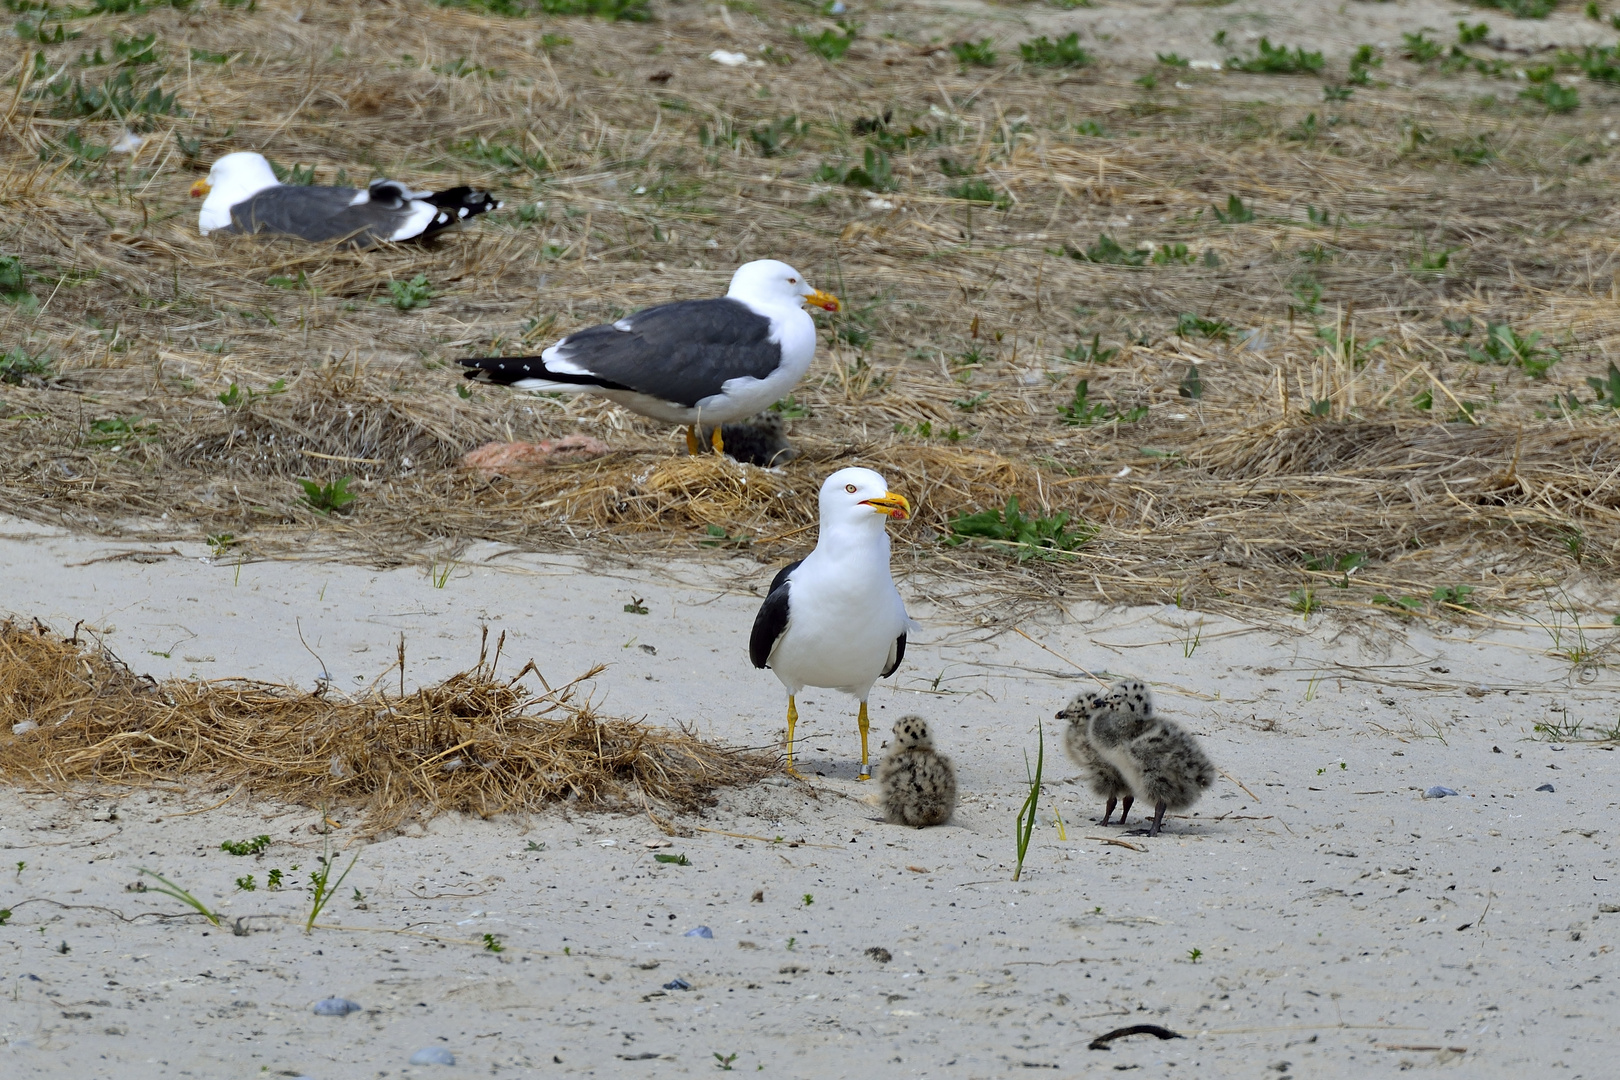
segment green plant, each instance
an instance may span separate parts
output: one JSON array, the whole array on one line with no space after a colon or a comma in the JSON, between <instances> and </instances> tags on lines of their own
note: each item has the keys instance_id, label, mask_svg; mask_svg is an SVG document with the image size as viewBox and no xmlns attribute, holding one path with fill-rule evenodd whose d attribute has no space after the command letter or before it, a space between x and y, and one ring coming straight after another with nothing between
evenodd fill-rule
<instances>
[{"instance_id":1,"label":"green plant","mask_svg":"<svg viewBox=\"0 0 1620 1080\"><path fill-rule=\"evenodd\" d=\"M459 561L452 558L441 566L435 556L430 562L429 573L432 586L436 589L444 589Z\"/></svg>"},{"instance_id":2,"label":"green plant","mask_svg":"<svg viewBox=\"0 0 1620 1080\"><path fill-rule=\"evenodd\" d=\"M1154 265L1171 265L1190 264L1195 261L1186 244L1175 242L1162 244L1152 252L1151 261Z\"/></svg>"},{"instance_id":3,"label":"green plant","mask_svg":"<svg viewBox=\"0 0 1620 1080\"><path fill-rule=\"evenodd\" d=\"M1366 86L1370 84L1370 70L1383 66L1383 59L1372 44L1360 44L1348 62L1347 84L1358 86Z\"/></svg>"},{"instance_id":4,"label":"green plant","mask_svg":"<svg viewBox=\"0 0 1620 1080\"><path fill-rule=\"evenodd\" d=\"M0 256L0 298L12 304L21 304L32 300L33 296L28 287L28 273L20 258L13 256Z\"/></svg>"},{"instance_id":5,"label":"green plant","mask_svg":"<svg viewBox=\"0 0 1620 1080\"><path fill-rule=\"evenodd\" d=\"M1107 138L1107 131L1094 120L1085 120L1076 125L1075 130L1078 135L1096 138Z\"/></svg>"},{"instance_id":6,"label":"green plant","mask_svg":"<svg viewBox=\"0 0 1620 1080\"><path fill-rule=\"evenodd\" d=\"M750 545L753 541L753 537L746 533L730 535L724 527L716 524L709 524L705 530L705 534L708 538L699 542L700 546L712 548L717 547L744 547Z\"/></svg>"},{"instance_id":7,"label":"green plant","mask_svg":"<svg viewBox=\"0 0 1620 1080\"><path fill-rule=\"evenodd\" d=\"M1587 377L1586 382L1596 393L1596 405L1612 409L1620 409L1620 368L1611 360L1605 377Z\"/></svg>"},{"instance_id":8,"label":"green plant","mask_svg":"<svg viewBox=\"0 0 1620 1080\"><path fill-rule=\"evenodd\" d=\"M833 183L880 192L897 190L898 182L894 175L890 157L885 152L869 145L864 152L862 165L847 166L823 163L812 178L817 181Z\"/></svg>"},{"instance_id":9,"label":"green plant","mask_svg":"<svg viewBox=\"0 0 1620 1080\"><path fill-rule=\"evenodd\" d=\"M774 120L763 127L753 128L747 133L762 157L776 157L788 152L788 140L803 134L807 128L793 115Z\"/></svg>"},{"instance_id":10,"label":"green plant","mask_svg":"<svg viewBox=\"0 0 1620 1080\"><path fill-rule=\"evenodd\" d=\"M718 1064L718 1068L722 1071L733 1071L733 1064L739 1055L735 1052L724 1056L715 1051L713 1055Z\"/></svg>"},{"instance_id":11,"label":"green plant","mask_svg":"<svg viewBox=\"0 0 1620 1080\"><path fill-rule=\"evenodd\" d=\"M1473 0L1475 6L1502 10L1519 19L1544 19L1556 9L1559 0Z\"/></svg>"},{"instance_id":12,"label":"green plant","mask_svg":"<svg viewBox=\"0 0 1620 1080\"><path fill-rule=\"evenodd\" d=\"M13 914L11 909L7 908L0 908L0 926L6 925Z\"/></svg>"},{"instance_id":13,"label":"green plant","mask_svg":"<svg viewBox=\"0 0 1620 1080\"><path fill-rule=\"evenodd\" d=\"M267 875L266 887L273 891L279 890L282 886L283 882L283 871L278 868L274 868L269 871Z\"/></svg>"},{"instance_id":14,"label":"green plant","mask_svg":"<svg viewBox=\"0 0 1620 1080\"><path fill-rule=\"evenodd\" d=\"M1178 396L1186 399L1197 400L1202 399L1204 387L1199 368L1196 364L1189 364L1178 386Z\"/></svg>"},{"instance_id":15,"label":"green plant","mask_svg":"<svg viewBox=\"0 0 1620 1080\"><path fill-rule=\"evenodd\" d=\"M332 483L322 485L312 480L299 480L304 492L304 500L309 507L319 513L326 515L333 513L346 513L358 496L347 490L351 477L345 476Z\"/></svg>"},{"instance_id":16,"label":"green plant","mask_svg":"<svg viewBox=\"0 0 1620 1080\"><path fill-rule=\"evenodd\" d=\"M1602 9L1600 5L1595 0L1591 0L1584 7L1583 12L1588 19L1592 21L1600 22L1604 21Z\"/></svg>"},{"instance_id":17,"label":"green plant","mask_svg":"<svg viewBox=\"0 0 1620 1080\"><path fill-rule=\"evenodd\" d=\"M1253 73L1284 74L1313 73L1319 71L1325 65L1322 52L1308 52L1301 48L1290 50L1285 46L1273 46L1267 37L1262 37L1257 46L1257 56L1248 59L1229 57L1226 63L1227 69Z\"/></svg>"},{"instance_id":18,"label":"green plant","mask_svg":"<svg viewBox=\"0 0 1620 1080\"><path fill-rule=\"evenodd\" d=\"M785 419L801 419L813 415L808 405L797 402L795 396L790 396L780 400L770 406L770 410L778 413Z\"/></svg>"},{"instance_id":19,"label":"green plant","mask_svg":"<svg viewBox=\"0 0 1620 1080\"><path fill-rule=\"evenodd\" d=\"M1487 323L1486 337L1481 347L1465 346L1467 359L1479 364L1510 365L1517 366L1529 377L1538 379L1544 377L1553 365L1563 358L1556 348L1540 346L1542 334L1536 331L1522 337L1507 323Z\"/></svg>"},{"instance_id":20,"label":"green plant","mask_svg":"<svg viewBox=\"0 0 1620 1080\"><path fill-rule=\"evenodd\" d=\"M960 410L972 412L982 403L990 398L990 393L986 391L967 398L954 399L951 404Z\"/></svg>"},{"instance_id":21,"label":"green plant","mask_svg":"<svg viewBox=\"0 0 1620 1080\"><path fill-rule=\"evenodd\" d=\"M796 936L791 936L787 939L785 947L787 951L793 951L796 944Z\"/></svg>"},{"instance_id":22,"label":"green plant","mask_svg":"<svg viewBox=\"0 0 1620 1080\"><path fill-rule=\"evenodd\" d=\"M857 36L859 29L858 25L842 22L838 23L841 32L828 28L813 36L804 28L795 29L795 35L813 52L831 63L842 59Z\"/></svg>"},{"instance_id":23,"label":"green plant","mask_svg":"<svg viewBox=\"0 0 1620 1080\"><path fill-rule=\"evenodd\" d=\"M484 933L482 936L483 946L484 950L493 953L499 953L504 951L504 947L493 933Z\"/></svg>"},{"instance_id":24,"label":"green plant","mask_svg":"<svg viewBox=\"0 0 1620 1080\"><path fill-rule=\"evenodd\" d=\"M1377 605L1391 608L1401 613L1421 611L1424 605L1421 599L1410 596L1404 596L1393 598L1385 594L1380 593L1373 596L1373 603Z\"/></svg>"},{"instance_id":25,"label":"green plant","mask_svg":"<svg viewBox=\"0 0 1620 1080\"><path fill-rule=\"evenodd\" d=\"M1009 496L1005 509L958 515L949 522L951 535L942 541L948 546L958 546L971 540L986 540L991 546L1018 555L1019 560L1062 552L1072 552L1096 536L1096 528L1085 523L1073 530L1069 530L1070 514L1062 512L1050 517L1027 518L1020 511L1017 496Z\"/></svg>"},{"instance_id":26,"label":"green plant","mask_svg":"<svg viewBox=\"0 0 1620 1080\"><path fill-rule=\"evenodd\" d=\"M1135 406L1120 413L1111 402L1090 402L1089 397L1089 380L1079 380L1071 401L1059 407L1058 411L1065 423L1075 426L1085 426L1116 421L1134 423L1149 413L1148 406Z\"/></svg>"},{"instance_id":27,"label":"green plant","mask_svg":"<svg viewBox=\"0 0 1620 1080\"><path fill-rule=\"evenodd\" d=\"M153 878L161 884L154 886L148 886L148 890L157 892L185 903L207 919L216 927L220 925L220 916L210 910L192 894L176 885L156 872L142 868L138 868L139 875Z\"/></svg>"},{"instance_id":28,"label":"green plant","mask_svg":"<svg viewBox=\"0 0 1620 1080\"><path fill-rule=\"evenodd\" d=\"M1567 113L1575 110L1580 105L1579 92L1571 87L1565 87L1553 81L1547 81L1527 87L1519 92L1520 100L1535 102L1544 106L1549 113Z\"/></svg>"},{"instance_id":29,"label":"green plant","mask_svg":"<svg viewBox=\"0 0 1620 1080\"><path fill-rule=\"evenodd\" d=\"M1053 42L1043 35L1020 45L1020 51L1023 61L1028 64L1047 67L1081 67L1092 63L1092 56L1078 44L1078 33L1071 33Z\"/></svg>"},{"instance_id":30,"label":"green plant","mask_svg":"<svg viewBox=\"0 0 1620 1080\"><path fill-rule=\"evenodd\" d=\"M235 879L235 884L238 890L251 892L256 890L256 884L254 874L248 874Z\"/></svg>"},{"instance_id":31,"label":"green plant","mask_svg":"<svg viewBox=\"0 0 1620 1080\"><path fill-rule=\"evenodd\" d=\"M1114 265L1143 266L1151 256L1151 251L1147 249L1126 250L1107 234L1100 234L1096 243L1089 246L1082 252L1069 248L1069 254L1074 258L1095 263Z\"/></svg>"},{"instance_id":32,"label":"green plant","mask_svg":"<svg viewBox=\"0 0 1620 1080\"><path fill-rule=\"evenodd\" d=\"M1181 337L1190 337L1196 334L1209 339L1230 340L1232 326L1223 320L1205 318L1189 313L1182 313L1177 320L1176 334Z\"/></svg>"},{"instance_id":33,"label":"green plant","mask_svg":"<svg viewBox=\"0 0 1620 1080\"><path fill-rule=\"evenodd\" d=\"M286 392L286 379L279 379L262 391L254 391L250 388L245 390L233 381L225 391L215 396L227 409L238 409L250 404L257 398L269 397Z\"/></svg>"},{"instance_id":34,"label":"green plant","mask_svg":"<svg viewBox=\"0 0 1620 1080\"><path fill-rule=\"evenodd\" d=\"M1203 955L1201 949L1195 947L1189 950L1188 954L1189 962L1197 964Z\"/></svg>"},{"instance_id":35,"label":"green plant","mask_svg":"<svg viewBox=\"0 0 1620 1080\"><path fill-rule=\"evenodd\" d=\"M1022 868L1035 826L1044 759L1044 731L1042 723L1037 721L1038 745L1037 759L1033 775L1029 776L1029 763L1025 752L1026 773L1029 783L1029 791L1017 815L1015 828L1016 858L1015 872L1012 879L1015 883L1020 880Z\"/></svg>"},{"instance_id":36,"label":"green plant","mask_svg":"<svg viewBox=\"0 0 1620 1080\"><path fill-rule=\"evenodd\" d=\"M1312 588L1298 588L1290 591L1289 595L1290 605L1295 612L1307 616L1321 609L1321 604Z\"/></svg>"},{"instance_id":37,"label":"green plant","mask_svg":"<svg viewBox=\"0 0 1620 1080\"><path fill-rule=\"evenodd\" d=\"M1231 193L1228 198L1225 211L1218 207L1213 208L1215 216L1220 223L1227 224L1240 224L1253 222L1256 218L1253 212L1237 194Z\"/></svg>"},{"instance_id":38,"label":"green plant","mask_svg":"<svg viewBox=\"0 0 1620 1080\"><path fill-rule=\"evenodd\" d=\"M25 380L29 383L43 382L53 375L51 361L44 354L28 355L20 351L8 351L0 355L0 383L23 385Z\"/></svg>"},{"instance_id":39,"label":"green plant","mask_svg":"<svg viewBox=\"0 0 1620 1080\"><path fill-rule=\"evenodd\" d=\"M947 188L947 194L952 198L970 202L991 204L995 209L1005 210L1011 206L1011 198L1004 193L995 191L987 182L981 179L968 179Z\"/></svg>"},{"instance_id":40,"label":"green plant","mask_svg":"<svg viewBox=\"0 0 1620 1080\"><path fill-rule=\"evenodd\" d=\"M1090 343L1082 341L1064 351L1063 358L1070 362L1100 364L1107 363L1120 352L1118 348L1100 348L1100 335L1095 333Z\"/></svg>"},{"instance_id":41,"label":"green plant","mask_svg":"<svg viewBox=\"0 0 1620 1080\"><path fill-rule=\"evenodd\" d=\"M266 850L271 845L271 838L265 833L246 841L225 841L219 846L222 850L234 856L255 856Z\"/></svg>"},{"instance_id":42,"label":"green plant","mask_svg":"<svg viewBox=\"0 0 1620 1080\"><path fill-rule=\"evenodd\" d=\"M643 603L643 599L632 596L631 601L623 606L623 612L642 615L649 615L649 610Z\"/></svg>"},{"instance_id":43,"label":"green plant","mask_svg":"<svg viewBox=\"0 0 1620 1080\"><path fill-rule=\"evenodd\" d=\"M1468 610L1477 610L1477 606L1468 599L1474 590L1473 586L1459 585L1457 586L1440 586L1433 590L1430 597L1436 604L1460 608Z\"/></svg>"},{"instance_id":44,"label":"green plant","mask_svg":"<svg viewBox=\"0 0 1620 1080\"><path fill-rule=\"evenodd\" d=\"M807 893L801 897L801 906L806 907L811 906L814 902L813 894Z\"/></svg>"},{"instance_id":45,"label":"green plant","mask_svg":"<svg viewBox=\"0 0 1620 1080\"><path fill-rule=\"evenodd\" d=\"M1427 63L1441 56L1444 51L1442 46L1420 31L1416 33L1403 33L1403 55L1417 63Z\"/></svg>"},{"instance_id":46,"label":"green plant","mask_svg":"<svg viewBox=\"0 0 1620 1080\"><path fill-rule=\"evenodd\" d=\"M692 865L685 854L667 854L659 853L654 856L655 860L660 863L674 865L683 867Z\"/></svg>"},{"instance_id":47,"label":"green plant","mask_svg":"<svg viewBox=\"0 0 1620 1080\"><path fill-rule=\"evenodd\" d=\"M1482 21L1471 26L1463 20L1457 23L1458 29L1458 42L1462 45L1469 45L1482 41L1489 35L1490 29L1488 24Z\"/></svg>"},{"instance_id":48,"label":"green plant","mask_svg":"<svg viewBox=\"0 0 1620 1080\"><path fill-rule=\"evenodd\" d=\"M970 66L991 67L996 64L997 58L991 39L985 38L976 42L964 41L953 43L950 47L952 53L964 70Z\"/></svg>"},{"instance_id":49,"label":"green plant","mask_svg":"<svg viewBox=\"0 0 1620 1080\"><path fill-rule=\"evenodd\" d=\"M1339 85L1325 84L1322 89L1324 102L1337 103L1350 101L1355 90L1349 85Z\"/></svg>"},{"instance_id":50,"label":"green plant","mask_svg":"<svg viewBox=\"0 0 1620 1080\"><path fill-rule=\"evenodd\" d=\"M307 934L311 932L321 912L340 889L342 884L358 860L358 851L351 859L349 864L333 883L330 879L334 864L330 848L330 833L325 836L322 855L317 856L318 869L310 874L311 905L305 928Z\"/></svg>"},{"instance_id":51,"label":"green plant","mask_svg":"<svg viewBox=\"0 0 1620 1080\"><path fill-rule=\"evenodd\" d=\"M387 302L392 303L399 311L406 311L427 306L436 293L430 285L426 275L419 273L406 282L391 281L387 284L390 296Z\"/></svg>"}]
</instances>

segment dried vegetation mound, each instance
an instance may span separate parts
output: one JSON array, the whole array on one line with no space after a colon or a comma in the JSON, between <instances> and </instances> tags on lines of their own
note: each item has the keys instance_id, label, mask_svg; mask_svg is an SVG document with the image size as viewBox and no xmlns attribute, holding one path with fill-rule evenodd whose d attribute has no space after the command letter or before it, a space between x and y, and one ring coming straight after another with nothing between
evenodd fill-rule
<instances>
[{"instance_id":1,"label":"dried vegetation mound","mask_svg":"<svg viewBox=\"0 0 1620 1080\"><path fill-rule=\"evenodd\" d=\"M500 643L491 657L482 646L477 665L436 685L393 696L376 687L353 699L324 686L314 691L247 680L157 680L136 674L100 644L9 621L0 624L0 707L13 729L0 737L0 780L60 785L78 782L139 785L162 781L240 785L262 797L314 806L348 806L365 814L370 832L393 827L411 816L458 810L482 815L534 811L559 800L599 808L664 806L688 811L713 802L715 788L757 781L777 765L772 754L716 746L691 734L595 714L580 685L600 668L553 689L530 662L509 679L496 677ZM520 681L532 673L545 690L534 694Z\"/></svg>"}]
</instances>

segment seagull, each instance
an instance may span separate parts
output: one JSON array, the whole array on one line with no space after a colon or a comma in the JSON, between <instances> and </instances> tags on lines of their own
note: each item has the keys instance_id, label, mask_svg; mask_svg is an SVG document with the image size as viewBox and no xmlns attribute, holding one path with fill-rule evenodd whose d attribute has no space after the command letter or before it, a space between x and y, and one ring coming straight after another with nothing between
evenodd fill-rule
<instances>
[{"instance_id":1,"label":"seagull","mask_svg":"<svg viewBox=\"0 0 1620 1080\"><path fill-rule=\"evenodd\" d=\"M214 161L208 177L192 184L190 196L205 198L199 214L199 232L284 234L315 242L341 240L362 248L385 242L426 239L463 220L502 206L484 191L462 186L437 193L413 190L396 180L374 179L366 189L279 184L266 158L255 152L233 152Z\"/></svg>"},{"instance_id":2,"label":"seagull","mask_svg":"<svg viewBox=\"0 0 1620 1080\"><path fill-rule=\"evenodd\" d=\"M847 468L831 474L822 484L819 497L820 534L815 548L808 557L784 567L775 577L754 622L749 645L750 659L756 668L771 667L787 691L787 771L796 777L792 762L797 693L806 685L840 690L859 699L858 723L861 739L861 780L869 779L867 698L877 678L891 676L903 659L910 620L890 574L890 542L885 527L888 516L905 520L911 507L903 496L890 492L883 477L868 468Z\"/></svg>"},{"instance_id":3,"label":"seagull","mask_svg":"<svg viewBox=\"0 0 1620 1080\"><path fill-rule=\"evenodd\" d=\"M777 260L757 260L737 268L724 298L679 301L650 307L609 324L596 325L569 334L536 356L459 359L469 378L532 391L599 394L647 417L685 425L688 452L699 453L698 425L713 426L710 442L716 452L724 452L721 425L752 416L784 397L803 377L813 359L817 341L815 324L802 305L806 302L836 313L839 299L812 287L795 268Z\"/></svg>"}]
</instances>

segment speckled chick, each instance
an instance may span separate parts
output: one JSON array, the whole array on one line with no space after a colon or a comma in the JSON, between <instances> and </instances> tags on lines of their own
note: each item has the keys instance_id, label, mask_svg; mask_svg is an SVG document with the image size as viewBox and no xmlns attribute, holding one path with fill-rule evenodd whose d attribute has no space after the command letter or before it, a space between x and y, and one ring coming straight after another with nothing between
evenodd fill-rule
<instances>
[{"instance_id":1,"label":"speckled chick","mask_svg":"<svg viewBox=\"0 0 1620 1080\"><path fill-rule=\"evenodd\" d=\"M782 466L798 456L786 437L784 420L780 413L768 410L751 417L722 425L721 434L725 454L737 461L762 467ZM712 442L713 426L704 426L702 430L702 445L709 446Z\"/></svg>"},{"instance_id":2,"label":"speckled chick","mask_svg":"<svg viewBox=\"0 0 1620 1080\"><path fill-rule=\"evenodd\" d=\"M1089 720L1109 691L1099 689L1078 693L1054 718L1067 722L1064 738L1064 749L1081 772L1092 792L1099 797L1106 799L1105 813L1099 824L1108 825L1116 806L1123 800L1119 824L1124 825L1134 800L1132 791L1119 771L1102 758L1090 741L1088 730Z\"/></svg>"},{"instance_id":3,"label":"speckled chick","mask_svg":"<svg viewBox=\"0 0 1620 1080\"><path fill-rule=\"evenodd\" d=\"M1172 720L1154 716L1152 697L1146 685L1138 680L1120 680L1091 705L1087 731L1089 744L1098 756L1117 771L1136 798L1155 805L1155 815L1147 835L1158 835L1167 809L1181 810L1191 806L1214 781L1217 772L1192 734Z\"/></svg>"},{"instance_id":4,"label":"speckled chick","mask_svg":"<svg viewBox=\"0 0 1620 1080\"><path fill-rule=\"evenodd\" d=\"M888 821L920 828L945 824L953 814L956 798L956 782L954 768L949 759L934 749L927 723L921 716L909 715L899 719L893 727L893 741L876 774L881 805Z\"/></svg>"}]
</instances>

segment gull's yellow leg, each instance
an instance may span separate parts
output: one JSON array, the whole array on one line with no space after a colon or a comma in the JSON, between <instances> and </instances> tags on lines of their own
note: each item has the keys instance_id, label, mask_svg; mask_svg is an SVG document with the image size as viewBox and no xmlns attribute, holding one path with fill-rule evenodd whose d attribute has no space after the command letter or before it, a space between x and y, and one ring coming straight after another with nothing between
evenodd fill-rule
<instances>
[{"instance_id":1,"label":"gull's yellow leg","mask_svg":"<svg viewBox=\"0 0 1620 1080\"><path fill-rule=\"evenodd\" d=\"M724 454L724 448L721 427L717 425L712 431L711 440L711 444L716 454Z\"/></svg>"},{"instance_id":2,"label":"gull's yellow leg","mask_svg":"<svg viewBox=\"0 0 1620 1080\"><path fill-rule=\"evenodd\" d=\"M861 741L861 768L856 780L866 780L870 778L870 772L868 764L868 744L869 722L867 708L867 704L864 700L860 702L858 717L858 724Z\"/></svg>"},{"instance_id":3,"label":"gull's yellow leg","mask_svg":"<svg viewBox=\"0 0 1620 1080\"><path fill-rule=\"evenodd\" d=\"M793 749L794 731L798 717L794 697L790 694L788 703L787 720L787 736L786 773L796 778L802 778L793 765Z\"/></svg>"},{"instance_id":4,"label":"gull's yellow leg","mask_svg":"<svg viewBox=\"0 0 1620 1080\"><path fill-rule=\"evenodd\" d=\"M686 439L689 456L695 456L700 452L699 448L701 444L696 434L694 426L689 425L686 430Z\"/></svg>"}]
</instances>

